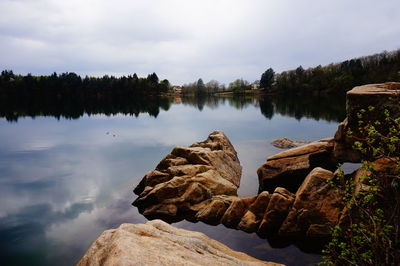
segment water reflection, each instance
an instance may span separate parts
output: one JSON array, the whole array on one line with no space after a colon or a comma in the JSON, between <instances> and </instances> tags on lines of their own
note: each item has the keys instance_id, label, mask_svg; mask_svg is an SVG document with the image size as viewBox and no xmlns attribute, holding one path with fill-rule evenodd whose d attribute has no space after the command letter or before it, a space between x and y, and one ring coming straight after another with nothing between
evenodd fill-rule
<instances>
[{"instance_id":1,"label":"water reflection","mask_svg":"<svg viewBox=\"0 0 400 266\"><path fill-rule=\"evenodd\" d=\"M17 121L22 117L52 116L58 118L76 119L86 114L90 116L99 114L103 114L107 116L120 114L138 117L142 113L146 113L153 117L157 117L161 110L167 111L173 104L181 103L184 105L192 106L202 111L206 105L208 108L215 109L220 105L228 104L236 109L241 110L251 105L258 107L263 115L268 119L272 119L275 114L293 117L299 120L304 117L309 118L340 122L345 118L345 100L342 96L319 97L302 97L276 96L265 97L245 96L229 96L201 95L197 97L160 97L138 98L134 100L114 102L95 106L79 104L57 106L52 103L44 102L39 105L8 106L6 105L0 106L0 117L6 118L9 121Z\"/></svg>"},{"instance_id":2,"label":"water reflection","mask_svg":"<svg viewBox=\"0 0 400 266\"><path fill-rule=\"evenodd\" d=\"M269 144L274 138L285 137L308 140L325 138L332 135L337 126L337 122L304 117L300 120L278 113L277 102L271 102L273 111L268 119L260 112L262 101L252 98L214 98L206 100L182 99L171 100L163 107L151 108L158 111L150 114L146 111L137 117L122 114L116 108L114 116L87 114L73 120L62 119L64 113L60 111L56 114L41 112L31 114L35 119L27 118L25 111L13 113L16 122L12 123L0 118L0 250L0 265L71 265L79 259L94 239L104 230L117 227L121 222L142 223L146 221L131 204L133 197L132 189L137 185L145 173L150 170L176 145L186 146L203 139L213 130L223 130L231 140L236 149L243 168L243 173L239 195L243 197L254 195L258 187L256 169L266 158L278 150ZM255 235L219 227L213 227L200 223L194 224L183 222L176 225L188 229L201 231L233 248L263 259L291 264L294 257L302 265L318 261L319 255L305 254L293 246L282 249L273 249L266 240L258 239ZM47 114L59 118L41 116Z\"/></svg>"}]
</instances>

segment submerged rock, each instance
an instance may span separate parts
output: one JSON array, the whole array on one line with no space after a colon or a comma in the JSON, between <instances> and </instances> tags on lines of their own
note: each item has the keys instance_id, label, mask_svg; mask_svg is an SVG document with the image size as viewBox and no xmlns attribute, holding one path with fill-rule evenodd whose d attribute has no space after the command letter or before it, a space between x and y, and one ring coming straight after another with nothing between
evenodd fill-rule
<instances>
[{"instance_id":1,"label":"submerged rock","mask_svg":"<svg viewBox=\"0 0 400 266\"><path fill-rule=\"evenodd\" d=\"M274 191L276 187L283 187L295 193L296 191L310 171L314 168L319 166L328 169L334 169L338 163L332 154L334 146L333 138L319 140L308 144L279 153L268 158L266 161L257 171L259 182L259 191L263 191L266 190L270 192Z\"/></svg>"},{"instance_id":2,"label":"submerged rock","mask_svg":"<svg viewBox=\"0 0 400 266\"><path fill-rule=\"evenodd\" d=\"M311 142L307 141L296 141L286 138L280 138L271 142L272 145L277 148L284 149L288 149L302 146L307 144Z\"/></svg>"},{"instance_id":3,"label":"submerged rock","mask_svg":"<svg viewBox=\"0 0 400 266\"><path fill-rule=\"evenodd\" d=\"M88 250L78 263L77 266L110 265L169 265L173 266L180 265L282 265L274 263L261 261L245 254L231 249L219 242L208 237L202 233L179 229L159 220L150 221L145 224L123 224L118 228L104 231Z\"/></svg>"},{"instance_id":4,"label":"submerged rock","mask_svg":"<svg viewBox=\"0 0 400 266\"><path fill-rule=\"evenodd\" d=\"M269 200L268 205L264 214L262 220L258 229L257 234L264 237L274 234L278 231L290 210L292 206L294 201L295 195L290 192L284 188L277 187Z\"/></svg>"}]
</instances>

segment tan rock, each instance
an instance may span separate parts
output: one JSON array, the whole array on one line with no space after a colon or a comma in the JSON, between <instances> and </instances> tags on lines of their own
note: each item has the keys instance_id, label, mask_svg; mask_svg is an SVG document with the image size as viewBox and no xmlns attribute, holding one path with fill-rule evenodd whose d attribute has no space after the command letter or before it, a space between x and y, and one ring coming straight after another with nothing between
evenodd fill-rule
<instances>
[{"instance_id":1,"label":"tan rock","mask_svg":"<svg viewBox=\"0 0 400 266\"><path fill-rule=\"evenodd\" d=\"M339 125L338 129L335 135L336 144L335 145L334 154L337 159L342 162L360 162L365 156L353 151L352 147L354 140L365 137L358 131L359 125L359 121L362 120L364 124L372 124L376 121L382 122L382 128L381 133L385 134L384 131L389 129L384 123L384 115L385 109L389 111L392 117L400 117L400 83L396 82L387 82L389 83L362 85L364 86L358 86L347 92L346 99L347 118L343 123ZM362 109L365 110L360 119L358 114ZM352 133L352 137L350 137L346 134L350 129ZM373 106L373 111L368 109Z\"/></svg>"},{"instance_id":2,"label":"tan rock","mask_svg":"<svg viewBox=\"0 0 400 266\"><path fill-rule=\"evenodd\" d=\"M222 131L215 131L209 135L208 139L202 142L195 143L189 147L175 147L170 154L165 157L157 166L155 170L146 174L134 191L139 196L133 203L148 219L160 218L169 221L178 221L186 218L192 220L195 214L199 211L200 203L208 200L217 195L225 195L230 196L237 195L237 189L240 183L241 171L240 163L235 150L229 140ZM207 219L205 210L199 217L205 221L212 223L216 223L209 214ZM225 206L219 201L215 201L211 206L214 208Z\"/></svg>"},{"instance_id":3,"label":"tan rock","mask_svg":"<svg viewBox=\"0 0 400 266\"><path fill-rule=\"evenodd\" d=\"M236 198L234 199L222 218L221 221L222 224L229 228L236 228L239 223L249 207L252 203L256 200L257 196L253 197L241 199L242 198Z\"/></svg>"},{"instance_id":4,"label":"tan rock","mask_svg":"<svg viewBox=\"0 0 400 266\"><path fill-rule=\"evenodd\" d=\"M232 202L236 197L228 196L215 196L200 208L195 217L197 221L198 220L209 224L215 225L220 224L221 219Z\"/></svg>"},{"instance_id":5,"label":"tan rock","mask_svg":"<svg viewBox=\"0 0 400 266\"><path fill-rule=\"evenodd\" d=\"M306 178L296 194L295 201L289 213L279 231L279 235L304 236L326 236L330 235L332 227L337 224L340 216L342 207L341 202L341 194L335 189L329 185L326 181L334 176L332 172L318 167L312 170Z\"/></svg>"},{"instance_id":6,"label":"tan rock","mask_svg":"<svg viewBox=\"0 0 400 266\"><path fill-rule=\"evenodd\" d=\"M286 138L280 138L271 142L271 144L275 147L282 149L288 149L297 147L302 146L311 142L306 141L296 141Z\"/></svg>"},{"instance_id":7,"label":"tan rock","mask_svg":"<svg viewBox=\"0 0 400 266\"><path fill-rule=\"evenodd\" d=\"M285 219L290 209L293 204L295 196L290 192L283 188L279 187L275 189L275 190L270 199L262 220L258 229L257 234L263 237L267 236L278 231L282 223Z\"/></svg>"},{"instance_id":8,"label":"tan rock","mask_svg":"<svg viewBox=\"0 0 400 266\"><path fill-rule=\"evenodd\" d=\"M106 266L117 265L125 266L134 265L172 265L170 266L186 265L281 265L275 263L260 261L243 253L234 251L219 242L212 239L201 233L176 228L160 220L155 220L142 224L122 224L119 228L110 230L104 231L88 250L78 263L77 266L91 266L102 265Z\"/></svg>"},{"instance_id":9,"label":"tan rock","mask_svg":"<svg viewBox=\"0 0 400 266\"><path fill-rule=\"evenodd\" d=\"M267 160L257 171L259 182L259 191L267 190L267 191L272 192L277 187L284 187L295 193L309 172L314 168L318 166L324 167L332 169L337 165L337 162L332 155L334 144L333 138L329 138L307 144L303 146L287 150L270 157Z\"/></svg>"},{"instance_id":10,"label":"tan rock","mask_svg":"<svg viewBox=\"0 0 400 266\"><path fill-rule=\"evenodd\" d=\"M264 191L258 195L256 199L249 207L249 208L242 218L239 224L238 225L237 229L247 232L253 232L257 231L260 223L262 219L270 200L271 196L267 191Z\"/></svg>"}]
</instances>

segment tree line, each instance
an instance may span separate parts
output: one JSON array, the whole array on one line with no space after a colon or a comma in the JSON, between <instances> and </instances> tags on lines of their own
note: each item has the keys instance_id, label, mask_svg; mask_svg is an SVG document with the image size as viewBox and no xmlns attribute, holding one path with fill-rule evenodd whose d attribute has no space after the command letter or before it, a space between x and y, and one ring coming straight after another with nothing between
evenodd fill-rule
<instances>
[{"instance_id":1,"label":"tree line","mask_svg":"<svg viewBox=\"0 0 400 266\"><path fill-rule=\"evenodd\" d=\"M390 52L385 51L374 55L361 57L337 63L332 63L326 66L320 66L305 69L301 66L293 70L284 71L276 75L271 68L265 71L261 77L260 85L267 93L304 94L342 94L356 86L373 83L380 83L390 81L400 81L400 49Z\"/></svg>"},{"instance_id":2,"label":"tree line","mask_svg":"<svg viewBox=\"0 0 400 266\"><path fill-rule=\"evenodd\" d=\"M168 91L170 87L168 80L159 81L158 77L155 73L147 75L147 78L140 78L135 74L127 76L117 77L106 75L102 77L87 77L82 78L78 75L74 73L64 73L60 74L54 73L50 76L16 75L10 70L3 70L0 76L0 113L8 119L13 120L19 116L33 116L39 114L59 117L76 118L85 113L90 114L104 113L109 114L121 113L137 115L142 112L146 112L153 116L157 116L160 105L164 109L169 109L169 102L162 99L159 95Z\"/></svg>"}]
</instances>

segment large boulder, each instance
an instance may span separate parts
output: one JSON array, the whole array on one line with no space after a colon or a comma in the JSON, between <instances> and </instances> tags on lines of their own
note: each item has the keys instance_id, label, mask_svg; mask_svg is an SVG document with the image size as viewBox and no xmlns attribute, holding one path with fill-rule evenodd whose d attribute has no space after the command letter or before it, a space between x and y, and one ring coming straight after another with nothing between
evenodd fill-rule
<instances>
[{"instance_id":1,"label":"large boulder","mask_svg":"<svg viewBox=\"0 0 400 266\"><path fill-rule=\"evenodd\" d=\"M283 187L294 193L299 187L309 172L314 168L319 166L328 169L334 169L337 164L337 162L332 155L334 144L333 138L329 138L318 141L312 142L303 146L287 150L267 158L266 162L257 170L259 182L259 191L263 191L266 190L270 192L274 191L276 187Z\"/></svg>"},{"instance_id":2,"label":"large boulder","mask_svg":"<svg viewBox=\"0 0 400 266\"><path fill-rule=\"evenodd\" d=\"M296 194L294 203L288 215L282 225L279 231L279 235L298 236L308 236L312 237L319 236L329 236L333 227L338 223L342 208L341 193L328 184L327 180L333 177L333 172L318 167L312 170L306 178Z\"/></svg>"},{"instance_id":3,"label":"large boulder","mask_svg":"<svg viewBox=\"0 0 400 266\"><path fill-rule=\"evenodd\" d=\"M354 151L352 145L353 147L354 140L365 137L358 131L360 120L365 124L369 123L375 125L375 121L384 122L385 118L384 114L385 110L389 111L391 117L400 117L400 83L392 82L380 84L370 84L356 87L347 92L346 102L347 116L346 120L340 124L335 135L335 139L334 156L341 162L360 162L363 156L359 153ZM382 122L382 133L389 128ZM351 137L346 134L350 131L352 132Z\"/></svg>"},{"instance_id":4,"label":"large boulder","mask_svg":"<svg viewBox=\"0 0 400 266\"><path fill-rule=\"evenodd\" d=\"M208 237L202 233L185 230L176 228L160 220L149 221L145 224L122 224L119 228L105 231L100 236L91 246L86 253L77 264L78 266L115 265L169 265L173 266L180 265L281 265L274 263L261 261L243 253L232 250L221 243Z\"/></svg>"},{"instance_id":5,"label":"large boulder","mask_svg":"<svg viewBox=\"0 0 400 266\"><path fill-rule=\"evenodd\" d=\"M213 196L220 195L234 196L237 195L237 189L240 184L241 172L241 166L235 150L229 140L222 131L215 131L209 135L206 141L195 143L189 147L175 147L157 166L155 170L146 174L134 191L139 196L132 204L138 207L140 213L151 219L159 218L171 222L186 219L193 220L196 214L203 205L201 203L211 199ZM225 204L216 200L211 204L213 208L221 207ZM207 221L206 214L204 211L198 218L202 217L203 221ZM216 223L215 219L210 217L210 223ZM221 215L225 214L221 211Z\"/></svg>"}]
</instances>

